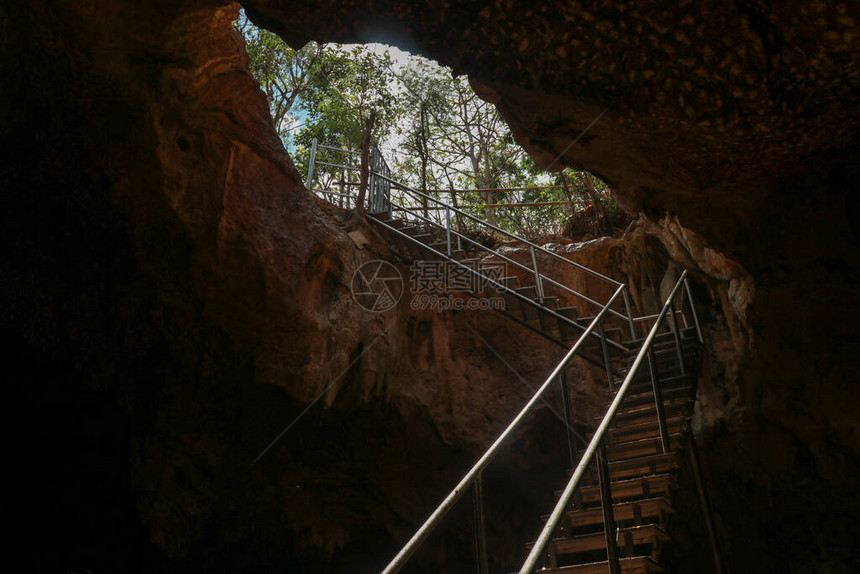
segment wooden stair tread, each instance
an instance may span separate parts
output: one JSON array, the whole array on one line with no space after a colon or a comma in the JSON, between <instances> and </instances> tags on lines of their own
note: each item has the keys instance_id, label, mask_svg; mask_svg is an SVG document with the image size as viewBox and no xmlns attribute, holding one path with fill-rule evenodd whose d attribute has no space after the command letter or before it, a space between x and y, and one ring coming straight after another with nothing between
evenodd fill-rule
<instances>
[{"instance_id":1,"label":"wooden stair tread","mask_svg":"<svg viewBox=\"0 0 860 574\"><path fill-rule=\"evenodd\" d=\"M646 404L636 408L617 412L614 418L613 423L615 428L622 429L642 423L646 423L656 419L657 413L656 404ZM692 412L693 401L687 401L683 402L663 403L664 414L667 419L689 416ZM593 418L596 426L602 421L603 416Z\"/></svg>"},{"instance_id":2,"label":"wooden stair tread","mask_svg":"<svg viewBox=\"0 0 860 574\"><path fill-rule=\"evenodd\" d=\"M675 374L661 373L659 378L661 391L661 394L670 393L681 387L689 387L695 382L693 376L690 374L681 375L680 373ZM639 395L653 392L653 387L647 367L644 367L644 373L641 367L634 377L628 392L634 395Z\"/></svg>"},{"instance_id":3,"label":"wooden stair tread","mask_svg":"<svg viewBox=\"0 0 860 574\"><path fill-rule=\"evenodd\" d=\"M616 428L612 428L607 431L606 439L607 445L617 445L622 443L645 438L659 436L659 427L657 419L652 421ZM666 422L667 433L671 434L680 432L687 426L687 417L667 417Z\"/></svg>"},{"instance_id":4,"label":"wooden stair tread","mask_svg":"<svg viewBox=\"0 0 860 574\"><path fill-rule=\"evenodd\" d=\"M641 498L658 497L668 498L672 491L677 488L677 483L671 474L664 473L646 476L610 481L610 491L614 500L622 500L637 497ZM574 498L581 501L583 505L599 504L601 502L599 485L581 486Z\"/></svg>"},{"instance_id":5,"label":"wooden stair tread","mask_svg":"<svg viewBox=\"0 0 860 574\"><path fill-rule=\"evenodd\" d=\"M697 333L695 327L680 328L681 339L684 343L688 342L698 344ZM670 332L663 332L656 335L654 341L657 342L664 342L667 340L674 340L674 334ZM629 340L626 344L632 348L639 348L644 343L645 337Z\"/></svg>"},{"instance_id":6,"label":"wooden stair tread","mask_svg":"<svg viewBox=\"0 0 860 574\"><path fill-rule=\"evenodd\" d=\"M382 215L387 216L387 213L380 214L371 214L371 217L373 217L385 225L396 229L400 229L406 226L406 224L403 220L399 219L383 219L378 216Z\"/></svg>"},{"instance_id":7,"label":"wooden stair tread","mask_svg":"<svg viewBox=\"0 0 860 574\"><path fill-rule=\"evenodd\" d=\"M654 454L608 462L610 480L622 480L672 472L680 468L677 451L668 453ZM591 467L585 475L591 481L596 480L597 474L596 467Z\"/></svg>"},{"instance_id":8,"label":"wooden stair tread","mask_svg":"<svg viewBox=\"0 0 860 574\"><path fill-rule=\"evenodd\" d=\"M561 555L600 550L605 550L605 535L603 531L593 533L554 539L548 542L557 555ZM631 535L633 545L639 545L669 540L669 537L661 527L655 524L627 527L618 529L618 536L619 540L624 535Z\"/></svg>"},{"instance_id":9,"label":"wooden stair tread","mask_svg":"<svg viewBox=\"0 0 860 574\"><path fill-rule=\"evenodd\" d=\"M664 571L655 561L646 556L638 556L640 557L620 558L619 561L623 574L648 574ZM606 574L608 571L608 561L602 561L578 565L558 567L547 569L541 569L535 572L539 574Z\"/></svg>"},{"instance_id":10,"label":"wooden stair tread","mask_svg":"<svg viewBox=\"0 0 860 574\"><path fill-rule=\"evenodd\" d=\"M614 461L656 454L661 454L662 444L662 439L658 436L644 438L612 444L607 446L607 455L610 461ZM679 449L683 446L682 433L669 433L669 448L674 451Z\"/></svg>"},{"instance_id":11,"label":"wooden stair tread","mask_svg":"<svg viewBox=\"0 0 860 574\"><path fill-rule=\"evenodd\" d=\"M578 318L579 312L579 308L576 306L572 306L570 307L566 307L558 308L557 312L562 315L569 318L574 319Z\"/></svg>"},{"instance_id":12,"label":"wooden stair tread","mask_svg":"<svg viewBox=\"0 0 860 574\"><path fill-rule=\"evenodd\" d=\"M632 521L638 519L644 520L649 519L661 519L663 515L674 513L674 509L668 499L660 497L612 503L615 522ZM571 528L575 528L603 524L602 508L598 506L591 508L577 508L569 510L564 514L565 524Z\"/></svg>"},{"instance_id":13,"label":"wooden stair tread","mask_svg":"<svg viewBox=\"0 0 860 574\"><path fill-rule=\"evenodd\" d=\"M684 385L670 388L663 388L661 385L661 394L664 404L684 400L693 400L693 385ZM628 392L623 401L619 413L642 404L654 404L654 398L653 389L649 389L636 392ZM604 410L613 402L609 400L602 403ZM689 379L690 375L683 377Z\"/></svg>"}]
</instances>

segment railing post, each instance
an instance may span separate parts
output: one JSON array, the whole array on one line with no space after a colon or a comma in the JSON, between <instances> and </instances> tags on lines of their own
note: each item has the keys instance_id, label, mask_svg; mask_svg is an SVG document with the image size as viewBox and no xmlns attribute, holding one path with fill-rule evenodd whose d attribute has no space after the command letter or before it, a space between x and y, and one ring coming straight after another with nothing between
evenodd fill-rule
<instances>
[{"instance_id":1,"label":"railing post","mask_svg":"<svg viewBox=\"0 0 860 574\"><path fill-rule=\"evenodd\" d=\"M653 350L653 345L648 350L648 360L657 417L661 441L661 452L665 454L669 452L670 447L667 427L666 422L658 371L656 361L656 357Z\"/></svg>"},{"instance_id":2,"label":"railing post","mask_svg":"<svg viewBox=\"0 0 860 574\"><path fill-rule=\"evenodd\" d=\"M315 137L312 141L312 144L310 156L308 173L307 177L306 186L308 190L312 190L312 186L313 174L315 165L315 161L317 150L317 140Z\"/></svg>"},{"instance_id":3,"label":"railing post","mask_svg":"<svg viewBox=\"0 0 860 574\"><path fill-rule=\"evenodd\" d=\"M704 342L700 325L699 321L688 280L685 276L684 285L688 298L689 303L693 317L696 329L699 342L703 344Z\"/></svg>"},{"instance_id":4,"label":"railing post","mask_svg":"<svg viewBox=\"0 0 860 574\"><path fill-rule=\"evenodd\" d=\"M686 375L683 353L683 349L679 331L674 303L670 303L669 307L670 309L670 321L675 341L680 371L682 376Z\"/></svg>"},{"instance_id":5,"label":"railing post","mask_svg":"<svg viewBox=\"0 0 860 574\"><path fill-rule=\"evenodd\" d=\"M542 283L541 276L538 269L538 265L534 247L535 246L531 245L530 249L533 266L535 277L537 294L539 298L540 303L543 304L544 296L543 288Z\"/></svg>"},{"instance_id":6,"label":"railing post","mask_svg":"<svg viewBox=\"0 0 860 574\"><path fill-rule=\"evenodd\" d=\"M608 565L610 574L621 574L616 534L616 528L614 518L613 503L611 495L610 480L608 462L606 456L605 440L601 440L597 456L598 475L601 500Z\"/></svg>"},{"instance_id":7,"label":"railing post","mask_svg":"<svg viewBox=\"0 0 860 574\"><path fill-rule=\"evenodd\" d=\"M376 213L379 207L378 188L378 178L376 177L376 173L378 166L378 151L375 145L370 149L369 167L369 178L368 185L370 192L367 198L367 211L370 213Z\"/></svg>"},{"instance_id":8,"label":"railing post","mask_svg":"<svg viewBox=\"0 0 860 574\"><path fill-rule=\"evenodd\" d=\"M386 211L388 215L388 219L391 219L393 213L391 199L391 187L390 182L386 180L384 183L386 208ZM390 168L388 167L386 162L384 171L386 177L390 178L391 172Z\"/></svg>"},{"instance_id":9,"label":"railing post","mask_svg":"<svg viewBox=\"0 0 860 574\"><path fill-rule=\"evenodd\" d=\"M447 254L450 258L452 252L451 245L451 229L450 208L446 206L445 210L446 226L446 236L447 250Z\"/></svg>"},{"instance_id":10,"label":"railing post","mask_svg":"<svg viewBox=\"0 0 860 574\"><path fill-rule=\"evenodd\" d=\"M478 569L478 574L488 574L488 562L485 532L485 519L483 502L482 473L478 473L473 485L474 503L475 535L476 556Z\"/></svg>"},{"instance_id":11,"label":"railing post","mask_svg":"<svg viewBox=\"0 0 860 574\"><path fill-rule=\"evenodd\" d=\"M597 454L602 442L637 374L642 362L652 349L652 345L668 310L668 304L681 287L680 283L688 272L684 271L657 316L653 326L648 333L606 413L594 433L573 473L557 501L550 515L520 569L518 574L532 574L537 566L565 512L577 488L585 475L586 468ZM598 322L603 316L619 292L620 288L589 326L596 327ZM653 353L650 358L652 363L652 382L657 380ZM602 500L611 500L611 492L607 492L606 496L602 495ZM607 540L607 549L613 548L613 541ZM660 437L668 444L665 435ZM662 406L661 400L658 404L659 411ZM605 471L606 479L610 473Z\"/></svg>"},{"instance_id":12,"label":"railing post","mask_svg":"<svg viewBox=\"0 0 860 574\"><path fill-rule=\"evenodd\" d=\"M631 336L632 340L636 338L635 328L633 319L626 285L625 284L625 289L622 294L623 298L628 321Z\"/></svg>"},{"instance_id":13,"label":"railing post","mask_svg":"<svg viewBox=\"0 0 860 574\"><path fill-rule=\"evenodd\" d=\"M566 374L563 370L559 376L564 412L564 419L571 463L571 468L575 468L577 461L577 453L576 438L573 427L573 418L572 403L570 395L570 391L568 387Z\"/></svg>"},{"instance_id":14,"label":"railing post","mask_svg":"<svg viewBox=\"0 0 860 574\"><path fill-rule=\"evenodd\" d=\"M606 342L606 338L603 320L598 323L598 328L601 342L602 352L609 384L609 388L610 392L615 392L615 388L611 366L610 356Z\"/></svg>"}]
</instances>

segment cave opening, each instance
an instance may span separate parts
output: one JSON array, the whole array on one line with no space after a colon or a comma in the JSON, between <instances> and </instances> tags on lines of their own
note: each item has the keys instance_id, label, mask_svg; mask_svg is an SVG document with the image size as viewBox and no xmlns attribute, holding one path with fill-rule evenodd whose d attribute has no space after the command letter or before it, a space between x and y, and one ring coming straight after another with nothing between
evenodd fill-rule
<instances>
[{"instance_id":1,"label":"cave opening","mask_svg":"<svg viewBox=\"0 0 860 574\"><path fill-rule=\"evenodd\" d=\"M243 8L233 26L243 37L252 73L267 98L273 125L311 192L341 208L354 207L360 184L362 134L369 128L369 143L379 151L371 161L397 182L430 197L398 193L398 202L423 205L425 216L442 209L440 201L530 240L572 242L621 233L631 219L615 202L610 187L593 174L556 164L553 171L543 170L516 141L506 119L495 106L476 94L466 75L459 75L435 60L382 43L354 44L321 44L310 40L298 50L270 31L255 26ZM456 223L462 228L470 223L459 216ZM583 132L578 137L586 142L591 136ZM372 112L374 120L369 127L367 123Z\"/></svg>"}]
</instances>

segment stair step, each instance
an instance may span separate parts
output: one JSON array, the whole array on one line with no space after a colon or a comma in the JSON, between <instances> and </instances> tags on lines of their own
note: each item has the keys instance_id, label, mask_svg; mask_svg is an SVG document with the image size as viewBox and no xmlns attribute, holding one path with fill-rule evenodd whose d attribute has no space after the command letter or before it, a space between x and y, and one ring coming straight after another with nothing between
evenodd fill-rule
<instances>
[{"instance_id":1,"label":"stair step","mask_svg":"<svg viewBox=\"0 0 860 574\"><path fill-rule=\"evenodd\" d=\"M523 318L526 321L537 320L539 317L537 307L526 302L522 301L520 306ZM515 291L524 297L533 301L536 301L537 297L537 293L536 286L532 285L527 286L522 286L515 289Z\"/></svg>"},{"instance_id":2,"label":"stair step","mask_svg":"<svg viewBox=\"0 0 860 574\"><path fill-rule=\"evenodd\" d=\"M514 276L506 276L504 277L500 277L494 278L494 281L503 285L507 287L512 290L519 286L519 281L518 277ZM496 296L501 296L502 291L489 284L486 289L491 293Z\"/></svg>"},{"instance_id":3,"label":"stair step","mask_svg":"<svg viewBox=\"0 0 860 574\"><path fill-rule=\"evenodd\" d=\"M423 252L414 240L416 236L423 234L423 230L416 227L403 227L400 231L408 237L398 236L398 239L407 251L415 257L420 257Z\"/></svg>"},{"instance_id":4,"label":"stair step","mask_svg":"<svg viewBox=\"0 0 860 574\"><path fill-rule=\"evenodd\" d=\"M630 390L623 400L620 412L646 404L654 404L654 397L649 378L648 383L648 389L638 392L632 392ZM683 385L671 388L663 388L661 385L661 394L664 404L680 401L688 401L693 400L693 387L690 385ZM606 411L612 400L602 403L603 410ZM690 379L689 375L683 378Z\"/></svg>"},{"instance_id":5,"label":"stair step","mask_svg":"<svg viewBox=\"0 0 860 574\"><path fill-rule=\"evenodd\" d=\"M655 363L660 374L663 374L663 370L669 368L677 368L678 364L678 358L676 350L672 349L668 352L659 354L655 358ZM698 364L702 361L698 355L685 352L683 358L685 367ZM643 359L641 368L643 372L648 372L649 366L649 359L647 354ZM632 365L636 355L629 356L625 355L625 359Z\"/></svg>"},{"instance_id":6,"label":"stair step","mask_svg":"<svg viewBox=\"0 0 860 574\"><path fill-rule=\"evenodd\" d=\"M662 572L662 568L654 561L650 558L645 556L622 558L619 559L621 570L623 574L646 574ZM609 570L608 561L602 561L578 565L542 569L536 572L540 574L606 574Z\"/></svg>"},{"instance_id":7,"label":"stair step","mask_svg":"<svg viewBox=\"0 0 860 574\"><path fill-rule=\"evenodd\" d=\"M624 332L621 328L609 328L604 330L604 333L607 339L620 344L623 338ZM601 347L601 342L599 337L589 337L587 345L593 347ZM584 328L588 326L593 321L593 317L591 318L580 319L576 322ZM596 327L593 331L595 334L599 335L599 331Z\"/></svg>"},{"instance_id":8,"label":"stair step","mask_svg":"<svg viewBox=\"0 0 860 574\"><path fill-rule=\"evenodd\" d=\"M548 312L539 312L538 315L539 323L542 330L549 332L558 332L559 329L558 320L554 315ZM554 313L557 312L559 298L555 296L546 296L542 299L538 298L534 299L542 308L550 310Z\"/></svg>"},{"instance_id":9,"label":"stair step","mask_svg":"<svg viewBox=\"0 0 860 574\"><path fill-rule=\"evenodd\" d=\"M616 413L613 423L615 428L625 427L631 425L636 425L649 422L656 419L656 403L648 403L632 408L628 408ZM688 415L692 412L692 401L680 401L667 403L664 400L663 405L665 416L670 418ZM604 416L598 416L593 419L596 424L600 424Z\"/></svg>"},{"instance_id":10,"label":"stair step","mask_svg":"<svg viewBox=\"0 0 860 574\"><path fill-rule=\"evenodd\" d=\"M658 347L654 349L655 356L658 360L663 359L670 360L677 359L677 347L673 342L669 342L664 346ZM684 344L681 349L685 359L697 357L700 354L699 349L690 347Z\"/></svg>"},{"instance_id":11,"label":"stair step","mask_svg":"<svg viewBox=\"0 0 860 574\"><path fill-rule=\"evenodd\" d=\"M482 252L476 251L469 246L461 244L461 248L457 250L460 251L460 256L465 258L472 259L476 261L480 261L482 257L474 257ZM455 242L452 238L451 243Z\"/></svg>"},{"instance_id":12,"label":"stair step","mask_svg":"<svg viewBox=\"0 0 860 574\"><path fill-rule=\"evenodd\" d=\"M676 470L680 467L677 452L670 452L648 455L615 461L609 461L609 475L611 480L616 480L639 477L656 474L661 474Z\"/></svg>"},{"instance_id":13,"label":"stair step","mask_svg":"<svg viewBox=\"0 0 860 574\"><path fill-rule=\"evenodd\" d=\"M659 497L614 503L613 508L614 520L618 523L630 523L635 526L655 522L662 523L666 515L674 513L674 510L667 498ZM603 524L602 508L599 506L591 508L578 508L567 511L564 515L565 530L599 526Z\"/></svg>"},{"instance_id":14,"label":"stair step","mask_svg":"<svg viewBox=\"0 0 860 574\"><path fill-rule=\"evenodd\" d=\"M541 305L554 311L558 309L559 297L550 295L544 295L543 299L536 298Z\"/></svg>"},{"instance_id":15,"label":"stair step","mask_svg":"<svg viewBox=\"0 0 860 574\"><path fill-rule=\"evenodd\" d=\"M681 328L680 332L683 342L687 343L688 342L698 345L697 333L695 327L688 327L686 328ZM657 342L674 341L674 334L671 332L664 332L656 335L654 341ZM627 345L632 348L640 348L646 337L637 338L627 341Z\"/></svg>"},{"instance_id":16,"label":"stair step","mask_svg":"<svg viewBox=\"0 0 860 574\"><path fill-rule=\"evenodd\" d=\"M644 498L661 497L669 499L671 494L677 487L676 481L671 474L664 473L641 477L631 478L611 481L610 486L611 495L614 501L625 501L636 498ZM574 494L574 503L580 506L593 506L601 503L600 490L598 485L581 486ZM561 491L557 491L556 496L560 496Z\"/></svg>"},{"instance_id":17,"label":"stair step","mask_svg":"<svg viewBox=\"0 0 860 574\"><path fill-rule=\"evenodd\" d=\"M686 370L685 374L682 374L678 368L673 366L672 368L663 368L658 370L658 374L661 390L674 388L678 386L683 386L691 382L679 380L683 377L688 377L689 369ZM634 376L631 385L636 392L643 391L651 388L651 383L650 370L647 365L642 365Z\"/></svg>"},{"instance_id":18,"label":"stair step","mask_svg":"<svg viewBox=\"0 0 860 574\"><path fill-rule=\"evenodd\" d=\"M605 535L603 531L594 533L554 539L549 544L547 550L557 556L602 550L606 550L606 542ZM649 544L655 546L670 539L664 530L655 524L647 524L647 525L618 528L617 539L619 546L630 536L629 543L635 546Z\"/></svg>"},{"instance_id":19,"label":"stair step","mask_svg":"<svg viewBox=\"0 0 860 574\"><path fill-rule=\"evenodd\" d=\"M673 343L663 348L655 349L654 354L658 366L677 361L677 349ZM682 348L685 363L690 362L697 362L700 358L700 351L684 348ZM627 351L624 355L632 361L638 354L640 349L638 348L632 351ZM645 360L647 362L647 354Z\"/></svg>"},{"instance_id":20,"label":"stair step","mask_svg":"<svg viewBox=\"0 0 860 574\"><path fill-rule=\"evenodd\" d=\"M628 395L623 399L621 407L616 415L621 416L628 415L644 409L654 409L656 404L654 398L653 389L650 379L647 382L647 388L642 390L643 392L632 395ZM665 389L660 385L661 398L664 408L685 406L691 409L694 402L694 398L691 393L689 385L682 385L678 387L673 387Z\"/></svg>"},{"instance_id":21,"label":"stair step","mask_svg":"<svg viewBox=\"0 0 860 574\"><path fill-rule=\"evenodd\" d=\"M662 453L662 440L658 437L654 437L625 442L609 446L607 446L607 456L610 461L616 461L658 454ZM679 433L674 433L669 435L669 445L670 451L676 451L683 447L683 436Z\"/></svg>"},{"instance_id":22,"label":"stair step","mask_svg":"<svg viewBox=\"0 0 860 574\"><path fill-rule=\"evenodd\" d=\"M407 225L403 220L399 219L384 219L377 216L383 216L387 217L387 213L383 213L381 214L373 214L372 217L379 220L383 224L389 227L397 229L401 229Z\"/></svg>"},{"instance_id":23,"label":"stair step","mask_svg":"<svg viewBox=\"0 0 860 574\"><path fill-rule=\"evenodd\" d=\"M417 259L421 256L418 247L410 240L404 237L398 237L398 242L397 244L405 257L413 259Z\"/></svg>"},{"instance_id":24,"label":"stair step","mask_svg":"<svg viewBox=\"0 0 860 574\"><path fill-rule=\"evenodd\" d=\"M537 299L537 294L536 287L533 285L527 285L521 286L516 288L516 291L525 297L532 299Z\"/></svg>"},{"instance_id":25,"label":"stair step","mask_svg":"<svg viewBox=\"0 0 860 574\"><path fill-rule=\"evenodd\" d=\"M661 394L671 393L677 389L691 386L695 381L694 377L689 373L684 375L678 373L673 375L664 374L660 374L659 379L659 383ZM653 392L653 388L649 371L646 366L641 366L638 372L635 374L628 392L634 395L638 395L648 392Z\"/></svg>"},{"instance_id":26,"label":"stair step","mask_svg":"<svg viewBox=\"0 0 860 574\"><path fill-rule=\"evenodd\" d=\"M607 446L621 444L626 442L656 437L659 436L659 426L657 420L647 422L635 425L630 425L620 428L610 428L605 435ZM672 434L683 432L687 425L687 417L674 417L666 419L666 425L667 433Z\"/></svg>"},{"instance_id":27,"label":"stair step","mask_svg":"<svg viewBox=\"0 0 860 574\"><path fill-rule=\"evenodd\" d=\"M557 311L559 314L574 321L578 320L579 314L579 308L576 306L569 307L558 308Z\"/></svg>"},{"instance_id":28,"label":"stair step","mask_svg":"<svg viewBox=\"0 0 860 574\"><path fill-rule=\"evenodd\" d=\"M411 225L406 225L399 230L405 234L412 236L424 233L423 229L417 226Z\"/></svg>"},{"instance_id":29,"label":"stair step","mask_svg":"<svg viewBox=\"0 0 860 574\"><path fill-rule=\"evenodd\" d=\"M671 369L679 369L678 357L677 352L673 349L667 352L659 354L655 358L655 362L659 374L663 374L664 370ZM683 357L685 367L700 363L700 358L696 355L685 353ZM647 356L643 360L641 368L647 372L649 368L649 362Z\"/></svg>"},{"instance_id":30,"label":"stair step","mask_svg":"<svg viewBox=\"0 0 860 574\"><path fill-rule=\"evenodd\" d=\"M652 475L670 473L680 468L679 453L672 450L672 452L647 455L620 460L609 460L609 472L610 480L616 481L639 478ZM584 485L593 485L598 484L598 475L596 465L591 465L584 477Z\"/></svg>"},{"instance_id":31,"label":"stair step","mask_svg":"<svg viewBox=\"0 0 860 574\"><path fill-rule=\"evenodd\" d=\"M562 320L557 320L561 339L565 342L577 340L581 335L583 329L577 328ZM576 322L579 316L579 308L575 306L569 307L559 308L554 311L560 315L574 322Z\"/></svg>"}]
</instances>

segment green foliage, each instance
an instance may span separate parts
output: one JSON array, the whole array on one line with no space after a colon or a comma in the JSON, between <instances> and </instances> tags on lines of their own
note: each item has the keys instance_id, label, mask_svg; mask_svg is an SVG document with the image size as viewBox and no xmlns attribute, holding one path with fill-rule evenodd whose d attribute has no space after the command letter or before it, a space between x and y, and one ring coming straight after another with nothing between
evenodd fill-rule
<instances>
[{"instance_id":1,"label":"green foliage","mask_svg":"<svg viewBox=\"0 0 860 574\"><path fill-rule=\"evenodd\" d=\"M373 134L374 140L384 139L399 117L396 99L391 89L393 78L390 71L391 61L387 54L377 54L360 45L348 50L336 45L326 49L329 62L328 73L314 84L313 88L304 94L301 103L305 116L305 126L294 135L294 142L299 148L298 167L306 169L307 152L314 138L321 144L353 151L359 151L364 122L373 108L377 111ZM322 162L343 163L344 156L323 152ZM326 173L329 168L322 168L321 174Z\"/></svg>"},{"instance_id":2,"label":"green foliage","mask_svg":"<svg viewBox=\"0 0 860 574\"><path fill-rule=\"evenodd\" d=\"M307 171L310 143L316 138L321 144L358 151L364 123L372 108L376 110L374 139L384 139L397 119L397 102L392 91L393 80L390 57L386 54L378 54L364 46L355 46L348 49L338 44L322 45L311 42L297 51L270 32L254 27L243 13L234 25L245 39L251 70L268 99L273 122L286 147L292 150L298 169ZM321 167L318 173L330 183L349 175L350 171ZM344 163L344 156L322 150L321 162Z\"/></svg>"},{"instance_id":3,"label":"green foliage","mask_svg":"<svg viewBox=\"0 0 860 574\"><path fill-rule=\"evenodd\" d=\"M274 124L300 171L307 172L312 142L346 150L352 154L318 147L314 187L355 193L358 170L321 165L327 163L358 167L360 142L366 117L375 109L374 141L381 142L395 179L506 229L530 238L561 232L573 213L589 206L602 216L619 212L605 185L589 174L568 169L554 174L541 170L515 141L509 129L493 105L478 98L465 78L452 76L451 71L425 58L413 56L406 65L396 66L387 52L380 53L367 46L319 45L311 42L297 51L284 43L278 36L255 27L242 15L235 25L245 38L252 72L268 99ZM549 204L529 207L497 207L502 204ZM469 227L469 221L457 221L462 230ZM526 188L515 191L492 191L501 188Z\"/></svg>"}]
</instances>

